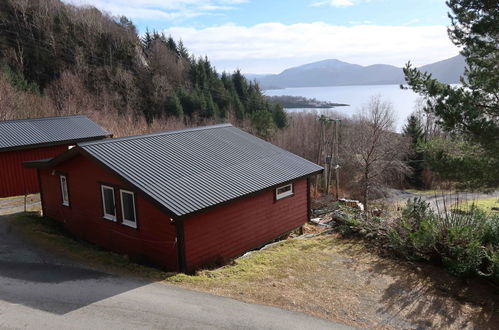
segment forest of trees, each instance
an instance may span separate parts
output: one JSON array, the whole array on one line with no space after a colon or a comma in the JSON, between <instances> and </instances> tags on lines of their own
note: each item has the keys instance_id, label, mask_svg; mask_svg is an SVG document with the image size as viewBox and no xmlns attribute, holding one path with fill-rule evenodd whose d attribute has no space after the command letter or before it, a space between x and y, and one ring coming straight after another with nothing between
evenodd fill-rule
<instances>
[{"instance_id":1,"label":"forest of trees","mask_svg":"<svg viewBox=\"0 0 499 330\"><path fill-rule=\"evenodd\" d=\"M229 117L234 121L247 121L264 137L270 130L286 127L287 118L282 106L268 102L261 92L257 84L247 81L240 71L219 74L207 58L197 58L190 54L182 43L155 31L139 36L133 23L125 17L111 17L92 7L77 7L63 3L59 0L33 1L25 0L6 0L0 2L0 78L28 98L38 96L46 109L27 113L25 108L15 112L16 107L0 114L0 119L9 119L29 116L69 114L82 111L86 106L94 110L132 117L150 124L157 119L175 117L194 123L206 121L213 122L226 121ZM72 103L80 105L80 111L71 106L70 98L77 99Z\"/></svg>"}]
</instances>

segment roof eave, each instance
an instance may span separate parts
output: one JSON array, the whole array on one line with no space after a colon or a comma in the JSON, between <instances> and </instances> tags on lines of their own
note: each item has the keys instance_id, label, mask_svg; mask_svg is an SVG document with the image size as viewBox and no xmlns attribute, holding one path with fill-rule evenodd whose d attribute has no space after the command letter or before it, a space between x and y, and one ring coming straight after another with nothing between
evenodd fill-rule
<instances>
[{"instance_id":1,"label":"roof eave","mask_svg":"<svg viewBox=\"0 0 499 330\"><path fill-rule=\"evenodd\" d=\"M50 142L45 143L33 144L19 146L15 146L3 148L0 148L0 153L3 152L22 150L37 148L49 147L62 145L67 144L74 144L93 141L106 139L107 138L112 138L113 134L107 131L105 135L91 136L93 137L78 139L66 140Z\"/></svg>"},{"instance_id":2,"label":"roof eave","mask_svg":"<svg viewBox=\"0 0 499 330\"><path fill-rule=\"evenodd\" d=\"M55 157L51 158L23 162L23 166L26 168L43 169L47 169L57 165L75 156L80 153L79 147L75 145L75 147Z\"/></svg>"}]
</instances>

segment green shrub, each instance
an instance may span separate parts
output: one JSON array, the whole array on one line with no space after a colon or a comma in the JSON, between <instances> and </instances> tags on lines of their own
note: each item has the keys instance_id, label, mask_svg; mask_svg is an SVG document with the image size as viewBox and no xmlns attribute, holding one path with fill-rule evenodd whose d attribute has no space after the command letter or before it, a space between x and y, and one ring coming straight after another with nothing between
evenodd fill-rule
<instances>
[{"instance_id":1,"label":"green shrub","mask_svg":"<svg viewBox=\"0 0 499 330\"><path fill-rule=\"evenodd\" d=\"M371 217L364 213L350 208L342 207L333 214L336 229L344 235L359 235L374 242L382 247L392 251L392 253L410 260L429 261L443 265L450 272L461 277L486 276L499 283L499 215L486 213L474 207L465 212L435 212L428 203L418 198L407 201L400 218L391 222L379 217Z\"/></svg>"},{"instance_id":2,"label":"green shrub","mask_svg":"<svg viewBox=\"0 0 499 330\"><path fill-rule=\"evenodd\" d=\"M428 203L419 199L408 200L406 207L402 212L402 218L393 224L386 236L389 243L388 246L396 253L410 260L430 260L442 263L444 267L457 276L468 277L479 275L488 276L497 279L499 275L498 257L499 243L499 219L497 215L488 214L476 208L472 208L467 212L445 212L437 213L433 211Z\"/></svg>"},{"instance_id":3,"label":"green shrub","mask_svg":"<svg viewBox=\"0 0 499 330\"><path fill-rule=\"evenodd\" d=\"M354 212L350 209L345 209L341 208L333 214L336 221L336 229L344 236L349 236L353 234L357 233L362 229L363 225L363 217L359 214Z\"/></svg>"},{"instance_id":4,"label":"green shrub","mask_svg":"<svg viewBox=\"0 0 499 330\"><path fill-rule=\"evenodd\" d=\"M491 263L489 269L491 277L495 282L499 283L499 248L496 247L496 249L491 251L490 256L490 261Z\"/></svg>"},{"instance_id":5,"label":"green shrub","mask_svg":"<svg viewBox=\"0 0 499 330\"><path fill-rule=\"evenodd\" d=\"M434 220L435 214L427 203L418 198L407 201L406 207L402 210L402 218L394 222L387 233L387 238L389 242L389 246L399 255L411 260L430 260L435 254L435 248L438 236L438 229Z\"/></svg>"}]
</instances>

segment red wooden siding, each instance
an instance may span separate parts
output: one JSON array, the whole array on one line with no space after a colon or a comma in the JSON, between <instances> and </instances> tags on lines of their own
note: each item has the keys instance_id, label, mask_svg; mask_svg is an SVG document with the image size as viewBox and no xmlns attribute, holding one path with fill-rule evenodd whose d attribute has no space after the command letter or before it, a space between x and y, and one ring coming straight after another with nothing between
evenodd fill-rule
<instances>
[{"instance_id":1,"label":"red wooden siding","mask_svg":"<svg viewBox=\"0 0 499 330\"><path fill-rule=\"evenodd\" d=\"M52 218L63 222L69 231L84 239L107 249L139 258L145 258L171 270L177 270L177 255L176 230L174 225L170 224L169 217L153 205L135 190L124 183L102 167L83 156L77 156L51 169L39 171L42 184L42 196L45 215ZM136 211L138 228L134 229L121 224L121 209L119 195L119 188L135 192ZM103 215L100 183L115 186L115 195L118 223L104 219ZM59 178L59 173L67 175L70 207L62 206Z\"/></svg>"},{"instance_id":2,"label":"red wooden siding","mask_svg":"<svg viewBox=\"0 0 499 330\"><path fill-rule=\"evenodd\" d=\"M308 221L307 201L308 197L307 186L307 179L294 183L294 196L275 201L274 189L209 211L185 220L184 228L187 271L190 272L203 265L226 261L231 258L236 257L304 224Z\"/></svg>"},{"instance_id":3,"label":"red wooden siding","mask_svg":"<svg viewBox=\"0 0 499 330\"><path fill-rule=\"evenodd\" d=\"M0 152L0 198L4 197L21 195L39 192L39 188L36 170L24 168L22 163L26 161L38 160L39 159L51 158L60 154L68 149L68 145L60 145L56 146L20 150Z\"/></svg>"}]
</instances>

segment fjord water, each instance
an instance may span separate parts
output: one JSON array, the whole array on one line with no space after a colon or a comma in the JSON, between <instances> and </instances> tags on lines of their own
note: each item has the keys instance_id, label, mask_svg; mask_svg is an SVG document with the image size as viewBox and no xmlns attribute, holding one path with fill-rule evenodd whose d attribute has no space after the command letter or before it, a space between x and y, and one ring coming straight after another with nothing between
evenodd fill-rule
<instances>
[{"instance_id":1,"label":"fjord water","mask_svg":"<svg viewBox=\"0 0 499 330\"><path fill-rule=\"evenodd\" d=\"M411 90L402 90L399 85L358 85L354 86L339 86L289 88L273 90L264 90L265 95L271 96L282 95L301 96L309 98L314 98L321 101L328 101L336 103L348 104L349 106L336 107L332 109L338 113L349 116L359 112L362 106L366 105L371 97L378 95L384 100L392 103L396 118L396 128L399 132L404 125L407 117L414 111L416 102L420 96ZM285 109L288 111L299 111L304 109ZM320 109L306 109L307 110L316 111L320 112Z\"/></svg>"}]
</instances>

